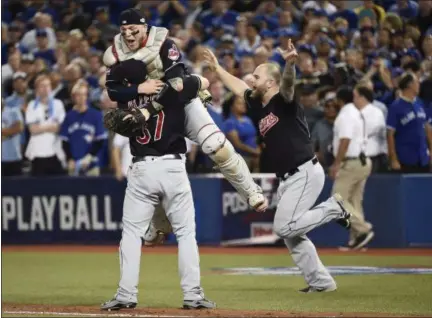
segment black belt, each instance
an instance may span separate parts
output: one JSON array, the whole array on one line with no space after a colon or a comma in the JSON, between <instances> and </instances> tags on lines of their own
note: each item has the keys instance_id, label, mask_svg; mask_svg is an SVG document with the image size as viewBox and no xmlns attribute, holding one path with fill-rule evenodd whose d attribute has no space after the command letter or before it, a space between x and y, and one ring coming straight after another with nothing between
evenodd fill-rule
<instances>
[{"instance_id":1,"label":"black belt","mask_svg":"<svg viewBox=\"0 0 432 318\"><path fill-rule=\"evenodd\" d=\"M132 163L135 163L143 161L155 160L159 158L158 157L162 158L164 160L177 160L182 159L181 155L179 154L166 154L168 155L158 156L150 156L152 155L147 156L133 157L132 159Z\"/></svg>"},{"instance_id":2,"label":"black belt","mask_svg":"<svg viewBox=\"0 0 432 318\"><path fill-rule=\"evenodd\" d=\"M300 170L297 168L304 164L310 161L311 161L313 165L317 164L318 162L317 156L313 158L308 160L300 164L295 168L292 169L287 172L283 173L277 173L276 176L283 181L284 181L289 177L299 172Z\"/></svg>"},{"instance_id":3,"label":"black belt","mask_svg":"<svg viewBox=\"0 0 432 318\"><path fill-rule=\"evenodd\" d=\"M367 157L364 152L361 152L359 156L357 157L345 157L343 160L343 162L349 161L353 161L358 160L361 162L362 166L366 166L367 162Z\"/></svg>"}]
</instances>

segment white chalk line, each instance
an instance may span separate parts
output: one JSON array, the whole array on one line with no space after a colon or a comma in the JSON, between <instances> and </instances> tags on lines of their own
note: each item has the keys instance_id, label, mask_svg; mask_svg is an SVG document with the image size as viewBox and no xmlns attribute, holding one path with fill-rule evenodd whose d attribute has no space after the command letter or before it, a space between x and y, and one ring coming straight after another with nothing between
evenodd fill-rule
<instances>
[{"instance_id":1,"label":"white chalk line","mask_svg":"<svg viewBox=\"0 0 432 318\"><path fill-rule=\"evenodd\" d=\"M27 315L42 315L65 316L94 317L101 317L105 316L114 317L128 317L151 318L157 318L155 317L164 318L172 317L187 318L191 318L195 316L170 315L157 315L135 314L114 314L110 312L101 312L100 314L72 312L53 312L39 311L41 312L35 311L3 311L3 314Z\"/></svg>"}]
</instances>

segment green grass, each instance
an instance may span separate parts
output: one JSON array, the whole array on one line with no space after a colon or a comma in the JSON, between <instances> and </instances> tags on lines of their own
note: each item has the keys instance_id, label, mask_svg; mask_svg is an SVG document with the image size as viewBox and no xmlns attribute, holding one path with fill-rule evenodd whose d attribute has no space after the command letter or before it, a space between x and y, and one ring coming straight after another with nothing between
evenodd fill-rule
<instances>
[{"instance_id":1,"label":"green grass","mask_svg":"<svg viewBox=\"0 0 432 318\"><path fill-rule=\"evenodd\" d=\"M335 276L339 289L334 293L302 295L296 291L305 286L302 276L240 276L222 275L211 272L211 268L217 267L294 266L289 255L206 255L201 255L202 283L208 297L216 302L219 308L232 309L276 310L315 312L378 312L400 314L432 314L432 275L371 275ZM77 305L89 305L96 306L113 296L119 279L118 258L116 254L80 253L42 253L2 252L2 303ZM177 255L143 254L141 265L141 276L139 301L142 306L179 308L182 298L177 271ZM412 265L432 267L432 257L408 256L368 256L359 254L358 256L339 255L321 257L325 265L382 266L395 266Z\"/></svg>"}]
</instances>

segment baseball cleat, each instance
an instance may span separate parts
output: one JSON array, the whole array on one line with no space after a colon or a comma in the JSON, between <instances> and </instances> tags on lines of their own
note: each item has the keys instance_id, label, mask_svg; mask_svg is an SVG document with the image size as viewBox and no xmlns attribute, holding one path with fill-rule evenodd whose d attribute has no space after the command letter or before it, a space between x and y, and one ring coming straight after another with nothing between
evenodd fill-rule
<instances>
[{"instance_id":1,"label":"baseball cleat","mask_svg":"<svg viewBox=\"0 0 432 318\"><path fill-rule=\"evenodd\" d=\"M336 220L336 223L347 229L350 229L351 225L351 223L350 219L354 209L348 202L344 201L341 195L337 193L336 192L333 196L333 197L336 201L340 207L342 211L342 216Z\"/></svg>"},{"instance_id":2,"label":"baseball cleat","mask_svg":"<svg viewBox=\"0 0 432 318\"><path fill-rule=\"evenodd\" d=\"M324 292L332 292L336 290L338 288L335 286L333 286L325 288L315 287L309 286L303 289L300 289L299 292L306 293Z\"/></svg>"},{"instance_id":3,"label":"baseball cleat","mask_svg":"<svg viewBox=\"0 0 432 318\"><path fill-rule=\"evenodd\" d=\"M121 309L133 309L136 307L137 303L131 302L123 302L118 300L114 298L114 299L111 300L106 302L101 305L100 309L104 311L117 311Z\"/></svg>"},{"instance_id":4,"label":"baseball cleat","mask_svg":"<svg viewBox=\"0 0 432 318\"><path fill-rule=\"evenodd\" d=\"M374 233L371 229L370 231L361 235L357 237L353 245L352 246L352 250L358 250L362 248L371 241L374 237Z\"/></svg>"},{"instance_id":5,"label":"baseball cleat","mask_svg":"<svg viewBox=\"0 0 432 318\"><path fill-rule=\"evenodd\" d=\"M216 303L206 299L202 299L198 300L184 300L183 305L183 309L212 309L216 308Z\"/></svg>"}]
</instances>

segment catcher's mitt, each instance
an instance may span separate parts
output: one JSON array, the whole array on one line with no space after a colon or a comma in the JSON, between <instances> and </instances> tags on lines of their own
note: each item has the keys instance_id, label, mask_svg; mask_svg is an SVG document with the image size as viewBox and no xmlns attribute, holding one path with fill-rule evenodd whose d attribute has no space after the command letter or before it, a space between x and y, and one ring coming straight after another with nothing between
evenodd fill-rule
<instances>
[{"instance_id":1,"label":"catcher's mitt","mask_svg":"<svg viewBox=\"0 0 432 318\"><path fill-rule=\"evenodd\" d=\"M126 137L137 137L142 136L143 130L146 126L146 122L144 116L138 108L124 109L117 108L108 112L104 116L104 124L107 129L114 132Z\"/></svg>"},{"instance_id":2,"label":"catcher's mitt","mask_svg":"<svg viewBox=\"0 0 432 318\"><path fill-rule=\"evenodd\" d=\"M165 211L161 205L158 205L156 208L148 230L146 232L144 236L144 245L152 247L159 245L163 245L164 242L167 235L173 231L172 227L166 215Z\"/></svg>"}]
</instances>

